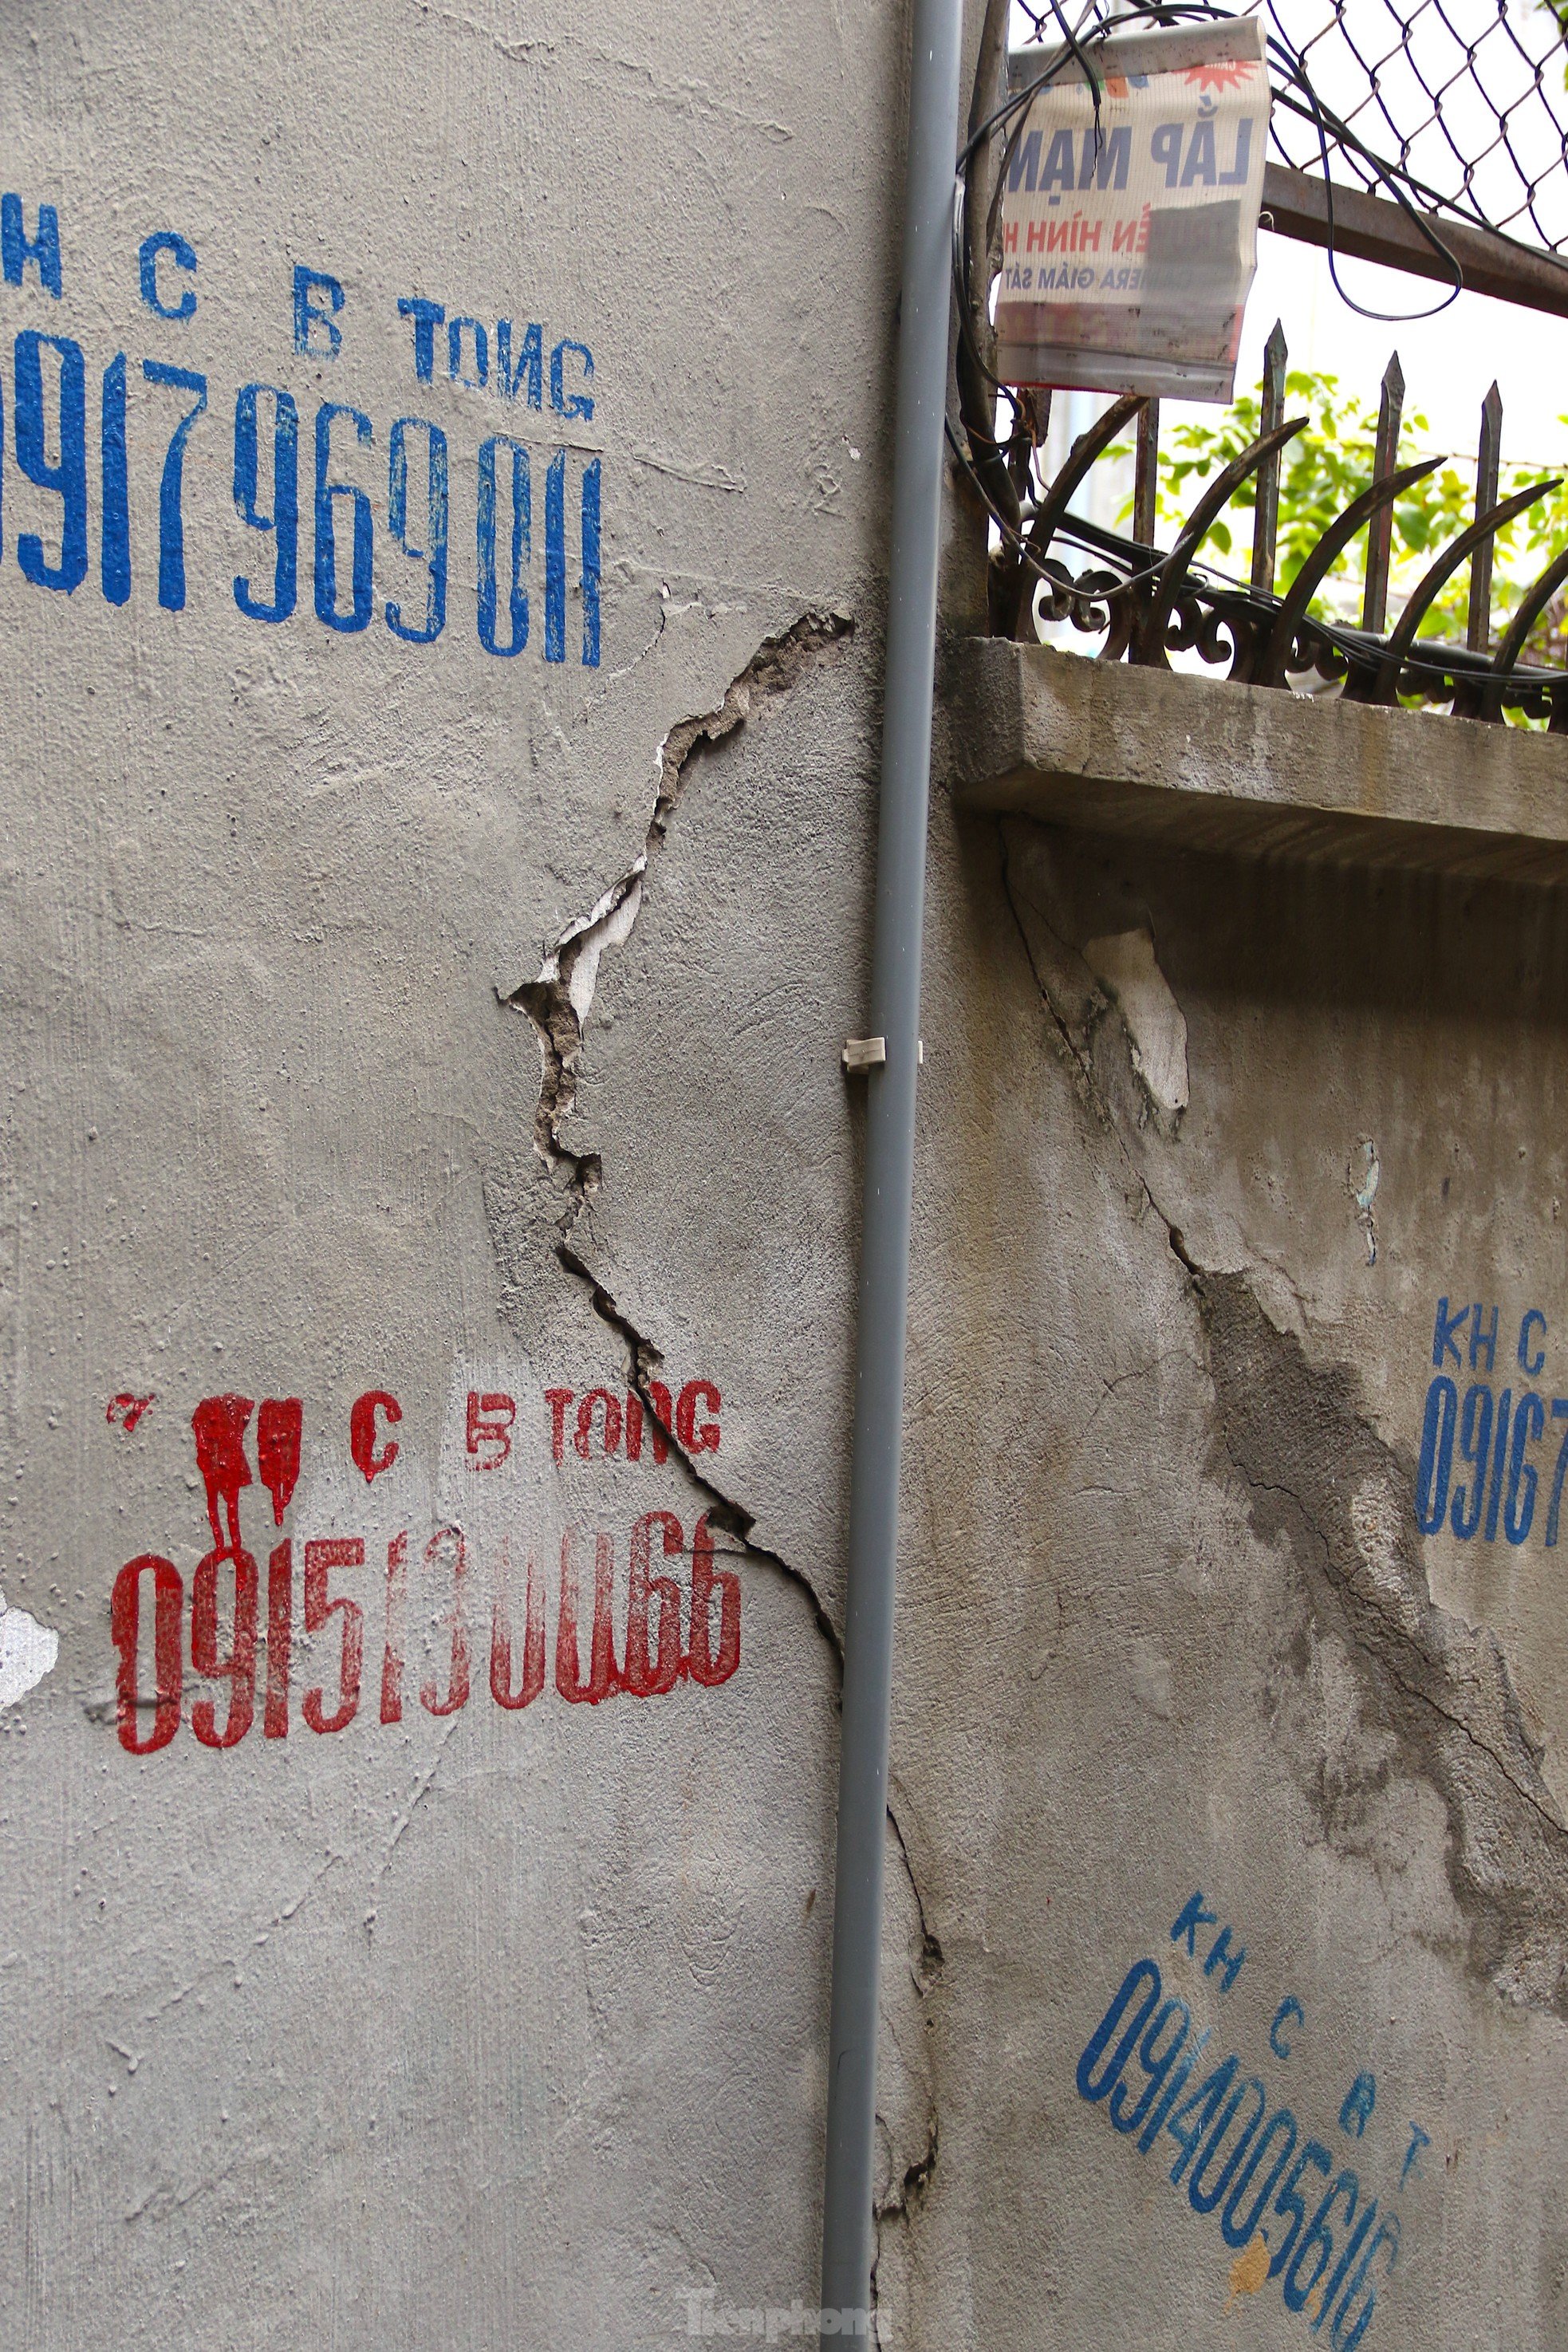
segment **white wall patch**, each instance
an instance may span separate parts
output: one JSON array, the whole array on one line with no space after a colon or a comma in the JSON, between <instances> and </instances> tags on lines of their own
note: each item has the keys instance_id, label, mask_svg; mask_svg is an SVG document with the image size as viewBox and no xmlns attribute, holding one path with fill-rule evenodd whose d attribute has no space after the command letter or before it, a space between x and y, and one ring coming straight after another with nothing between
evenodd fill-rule
<instances>
[{"instance_id":1,"label":"white wall patch","mask_svg":"<svg viewBox=\"0 0 1568 2352\"><path fill-rule=\"evenodd\" d=\"M0 1709L14 1704L34 1687L52 1670L58 1661L59 1640L58 1633L42 1625L25 1611L6 1606L4 1593L0 1591Z\"/></svg>"},{"instance_id":2,"label":"white wall patch","mask_svg":"<svg viewBox=\"0 0 1568 2352\"><path fill-rule=\"evenodd\" d=\"M1182 1010L1156 961L1152 935L1144 929L1089 940L1082 950L1085 960L1115 1002L1127 1031L1134 1067L1158 1108L1173 1117L1188 1105L1187 1026Z\"/></svg>"}]
</instances>

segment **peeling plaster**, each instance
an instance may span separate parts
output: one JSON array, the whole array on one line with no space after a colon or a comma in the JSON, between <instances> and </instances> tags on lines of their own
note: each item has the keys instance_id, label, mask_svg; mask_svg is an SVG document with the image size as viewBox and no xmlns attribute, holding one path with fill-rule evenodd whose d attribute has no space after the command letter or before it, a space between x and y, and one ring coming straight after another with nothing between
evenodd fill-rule
<instances>
[{"instance_id":1,"label":"peeling plaster","mask_svg":"<svg viewBox=\"0 0 1568 2352\"><path fill-rule=\"evenodd\" d=\"M1373 1206L1381 1179L1381 1166L1375 1144L1370 1137L1359 1138L1347 1170L1347 1184L1357 1212L1357 1220L1366 1242L1368 1265L1375 1265L1377 1258L1377 1237Z\"/></svg>"},{"instance_id":2,"label":"peeling plaster","mask_svg":"<svg viewBox=\"0 0 1568 2352\"><path fill-rule=\"evenodd\" d=\"M566 927L546 956L534 986L545 989L563 984L581 1032L592 1005L601 957L606 950L625 943L635 924L641 901L646 854L604 896L587 916Z\"/></svg>"},{"instance_id":3,"label":"peeling plaster","mask_svg":"<svg viewBox=\"0 0 1568 2352\"><path fill-rule=\"evenodd\" d=\"M1449 1818L1446 1864L1453 1897L1468 1926L1466 1963L1506 1998L1568 2018L1568 1832L1542 1772L1542 1750L1531 1738L1501 1646L1489 1627L1472 1628L1431 1601L1412 1510L1413 1465L1384 1444L1362 1412L1355 1373L1346 1366L1314 1369L1296 1338L1278 1332L1260 1309L1244 1276L1197 1275L1194 1285L1217 1405L1216 1463L1242 1483L1254 1527L1267 1541L1287 1543L1306 1606L1306 1639L1339 1636L1354 1674L1360 1712L1341 1751L1328 1759L1306 1733L1291 1742L1306 1790L1331 1839L1347 1852L1359 1847L1370 1802L1392 1777L1424 1778L1436 1790ZM1300 1639L1279 1658L1274 1706L1286 1724L1309 1660Z\"/></svg>"},{"instance_id":4,"label":"peeling plaster","mask_svg":"<svg viewBox=\"0 0 1568 2352\"><path fill-rule=\"evenodd\" d=\"M16 1703L53 1670L58 1657L59 1634L41 1624L25 1611L8 1605L0 1591L0 1709Z\"/></svg>"},{"instance_id":5,"label":"peeling plaster","mask_svg":"<svg viewBox=\"0 0 1568 2352\"><path fill-rule=\"evenodd\" d=\"M569 1200L560 1228L563 1240L570 1234L602 1179L599 1153L573 1150L563 1139L563 1128L574 1107L584 1029L605 951L626 942L640 912L646 879L682 792L688 762L701 748L718 743L745 722L758 702L789 690L808 666L830 653L851 633L853 624L844 614L807 612L782 633L765 639L712 710L680 720L665 735L655 761L657 789L642 852L586 913L568 923L545 952L538 976L502 998L531 1018L539 1036L542 1068L534 1140L540 1157L570 1176Z\"/></svg>"},{"instance_id":6,"label":"peeling plaster","mask_svg":"<svg viewBox=\"0 0 1568 2352\"><path fill-rule=\"evenodd\" d=\"M1372 1851L1373 1808L1392 1781L1426 1781L1447 1813L1446 1870L1465 1932L1465 1965L1505 1999L1568 2019L1568 1833L1497 1637L1433 1602L1414 1516L1414 1462L1384 1442L1366 1413L1353 1366L1315 1367L1298 1335L1270 1318L1262 1269L1206 1267L1159 1199L1097 1076L1092 1054L1093 1003L1074 992L1072 950L1048 931L1069 1002L1056 1002L1057 973L1043 970L1017 897L1002 832L1002 884L1077 1095L1117 1150L1130 1214L1158 1216L1190 1284L1215 1399L1213 1473L1241 1486L1254 1529L1269 1546L1286 1545L1302 1601L1295 1635L1284 1637L1270 1673L1268 1705L1327 1838L1344 1854ZM1306 1696L1327 1648L1344 1661L1342 1737L1330 1756ZM1373 1209L1382 1169L1373 1142L1363 1136L1351 1162L1351 1192L1374 1263ZM1136 1662L1134 1683L1147 1683L1146 1661Z\"/></svg>"},{"instance_id":7,"label":"peeling plaster","mask_svg":"<svg viewBox=\"0 0 1568 2352\"><path fill-rule=\"evenodd\" d=\"M1082 950L1084 960L1110 994L1126 1027L1134 1070L1144 1086L1156 1110L1174 1121L1188 1106L1189 1093L1186 1023L1178 1003L1156 961L1152 935L1145 929L1134 929L1118 934L1089 940Z\"/></svg>"},{"instance_id":8,"label":"peeling plaster","mask_svg":"<svg viewBox=\"0 0 1568 2352\"><path fill-rule=\"evenodd\" d=\"M814 663L833 656L853 630L843 614L807 612L782 633L765 639L712 710L680 720L664 736L656 762L656 794L642 853L586 914L569 922L545 954L537 979L523 983L504 1000L530 1015L540 1039L541 1079L533 1143L539 1157L569 1176L567 1204L558 1223L555 1254L560 1263L586 1290L595 1313L626 1345L629 1381L649 1416L709 1504L710 1524L804 1591L819 1630L841 1665L841 1638L811 1580L775 1553L752 1540L754 1515L713 1483L657 1407L651 1386L665 1360L654 1340L636 1328L572 1242L574 1230L603 1182L603 1156L595 1150L575 1150L563 1139L563 1129L575 1104L584 1034L604 954L629 939L642 905L649 873L683 790L689 762L701 749L718 744L745 723L760 702L787 692Z\"/></svg>"}]
</instances>

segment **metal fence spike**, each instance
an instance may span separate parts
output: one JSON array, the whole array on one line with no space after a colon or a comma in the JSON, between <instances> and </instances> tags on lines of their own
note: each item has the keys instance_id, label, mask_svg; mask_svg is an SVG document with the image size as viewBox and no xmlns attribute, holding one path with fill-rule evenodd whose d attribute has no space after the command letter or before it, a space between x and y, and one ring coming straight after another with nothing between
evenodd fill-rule
<instances>
[{"instance_id":1,"label":"metal fence spike","mask_svg":"<svg viewBox=\"0 0 1568 2352\"><path fill-rule=\"evenodd\" d=\"M1499 386L1494 381L1482 404L1475 506L1477 519L1496 506L1500 476L1502 405ZM1483 653L1489 648L1490 635L1490 599L1494 547L1493 533L1484 535L1471 558L1467 644L1470 650Z\"/></svg>"},{"instance_id":2,"label":"metal fence spike","mask_svg":"<svg viewBox=\"0 0 1568 2352\"><path fill-rule=\"evenodd\" d=\"M1250 585L1259 594L1271 594L1275 577L1280 461L1279 449L1273 448L1258 467L1256 491ZM1278 427L1283 418L1287 383L1288 348L1281 321L1277 319L1265 345L1259 425L1260 436L1267 437Z\"/></svg>"},{"instance_id":3,"label":"metal fence spike","mask_svg":"<svg viewBox=\"0 0 1568 2352\"><path fill-rule=\"evenodd\" d=\"M1135 486L1132 520L1134 539L1143 547L1152 549L1156 544L1157 520L1157 478L1160 417L1160 402L1152 397L1145 402L1138 420Z\"/></svg>"},{"instance_id":4,"label":"metal fence spike","mask_svg":"<svg viewBox=\"0 0 1568 2352\"><path fill-rule=\"evenodd\" d=\"M1413 649L1419 624L1444 584L1463 562L1491 539L1494 533L1562 483L1560 477L1529 486L1478 518L1444 550L1416 587L1386 645L1375 676L1364 681L1353 681L1347 690L1347 698L1391 705L1396 698L1399 674Z\"/></svg>"},{"instance_id":5,"label":"metal fence spike","mask_svg":"<svg viewBox=\"0 0 1568 2352\"><path fill-rule=\"evenodd\" d=\"M1324 530L1301 567L1268 636L1256 656L1251 674L1254 682L1274 687L1283 686L1294 638L1307 614L1311 599L1337 557L1369 520L1373 528L1390 515L1394 499L1444 462L1436 456L1377 478Z\"/></svg>"},{"instance_id":6,"label":"metal fence spike","mask_svg":"<svg viewBox=\"0 0 1568 2352\"><path fill-rule=\"evenodd\" d=\"M1381 507L1373 518L1369 533L1362 625L1369 633L1380 635L1384 627L1392 555L1393 509L1391 502ZM1405 387L1401 362L1396 350L1391 356L1382 380L1379 417L1374 452L1373 484L1389 477L1395 469Z\"/></svg>"}]
</instances>

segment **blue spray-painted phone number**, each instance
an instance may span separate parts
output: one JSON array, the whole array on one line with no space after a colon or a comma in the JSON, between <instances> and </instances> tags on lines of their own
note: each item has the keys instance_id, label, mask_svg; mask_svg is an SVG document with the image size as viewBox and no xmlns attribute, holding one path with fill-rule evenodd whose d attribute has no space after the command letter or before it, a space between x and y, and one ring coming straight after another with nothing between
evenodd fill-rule
<instances>
[{"instance_id":1,"label":"blue spray-painted phone number","mask_svg":"<svg viewBox=\"0 0 1568 2352\"><path fill-rule=\"evenodd\" d=\"M1179 2149L1169 2178L1179 2187L1185 2174L1188 2202L1201 2215L1219 2210L1222 2233L1232 2250L1247 2249L1260 2232L1269 2254L1268 2279L1280 2278L1286 2307L1309 2315L1314 2333L1330 2318L1332 2352L1352 2352L1365 2336L1377 2303L1370 2266L1382 2251L1392 2272L1400 2242L1397 2216L1379 2221L1376 2199L1363 2206L1359 2176L1348 2166L1337 2171L1328 2147L1309 2136L1298 2149L1299 2126L1288 2106L1270 2107L1269 2093L1259 2077L1240 2078L1239 2060L1232 2053L1182 2098L1213 2029L1191 2036L1192 2014L1179 1996L1163 1998L1160 1968L1151 1958L1135 1961L1079 2060L1075 2080L1080 2097L1094 2105L1104 2101L1111 2126L1148 2154L1163 2128ZM1302 2179L1310 2172L1331 2182L1309 2221ZM1147 2079L1133 2098L1121 2077L1133 2053ZM1289 2225L1275 2244L1261 2225L1269 2211ZM1248 2111L1238 2133L1229 2137L1245 2105Z\"/></svg>"},{"instance_id":2,"label":"blue spray-painted phone number","mask_svg":"<svg viewBox=\"0 0 1568 2352\"><path fill-rule=\"evenodd\" d=\"M89 510L86 424L86 361L76 341L27 329L16 337L14 461L22 476L62 502L58 559L36 530L16 535L18 569L36 586L69 594L88 577ZM296 612L300 530L299 405L287 389L254 382L241 386L235 400L233 494L241 521L270 544L271 578L237 574L232 590L239 611L258 623L283 624ZM372 419L348 403L323 401L314 413L313 594L316 618L340 635L365 631L375 614L375 526L369 492L334 476L345 453L375 442ZM411 611L404 595L384 597L382 612L388 631L409 645L432 644L447 625L450 464L446 433L426 418L401 416L388 435L386 533L397 551L424 570L422 605ZM531 639L529 574L534 547L531 451L520 441L497 434L481 442L476 461L477 633L485 650L502 658L521 654ZM127 604L133 587L127 451L127 356L119 352L103 372L101 384L100 582L110 604ZM205 375L147 359L139 371L146 383L189 398L166 446L159 490L158 604L174 612L186 601L183 492L186 442L209 404ZM556 449L545 465L542 654L548 663L567 660L567 450ZM583 460L577 488L582 663L600 663L601 460ZM0 388L0 449L4 449L4 395Z\"/></svg>"},{"instance_id":3,"label":"blue spray-painted phone number","mask_svg":"<svg viewBox=\"0 0 1568 2352\"><path fill-rule=\"evenodd\" d=\"M1454 1380L1441 1374L1429 1384L1424 1415L1416 1484L1416 1517L1422 1534L1435 1535L1447 1526L1458 1539L1494 1542L1500 1529L1510 1546L1521 1546L1532 1531L1541 1478L1527 1454L1547 1431L1548 1407L1542 1394L1528 1389L1518 1396L1507 1387L1495 1398L1489 1383L1472 1382L1461 1399ZM1558 1449L1544 1519L1544 1548L1557 1547L1564 1483L1568 1469L1568 1429L1565 1425ZM1549 1407L1552 1423L1568 1423L1568 1398L1553 1397ZM1455 1477L1457 1448L1461 1475Z\"/></svg>"}]
</instances>

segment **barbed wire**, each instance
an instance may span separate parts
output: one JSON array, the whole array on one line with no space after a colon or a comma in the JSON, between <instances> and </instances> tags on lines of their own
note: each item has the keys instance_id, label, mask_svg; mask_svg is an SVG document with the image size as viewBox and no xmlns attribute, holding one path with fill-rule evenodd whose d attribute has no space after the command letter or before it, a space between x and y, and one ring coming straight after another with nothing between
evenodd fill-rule
<instances>
[{"instance_id":1,"label":"barbed wire","mask_svg":"<svg viewBox=\"0 0 1568 2352\"><path fill-rule=\"evenodd\" d=\"M1276 95L1270 145L1280 163L1321 176L1347 186L1384 193L1397 185L1421 210L1442 212L1525 244L1568 257L1568 0L1254 0L1233 13L1264 15ZM1058 46L1068 33L1085 40L1110 18L1174 22L1213 7L1189 8L1173 0L1089 0L1087 6L1016 0L1016 16L1032 39Z\"/></svg>"}]
</instances>

